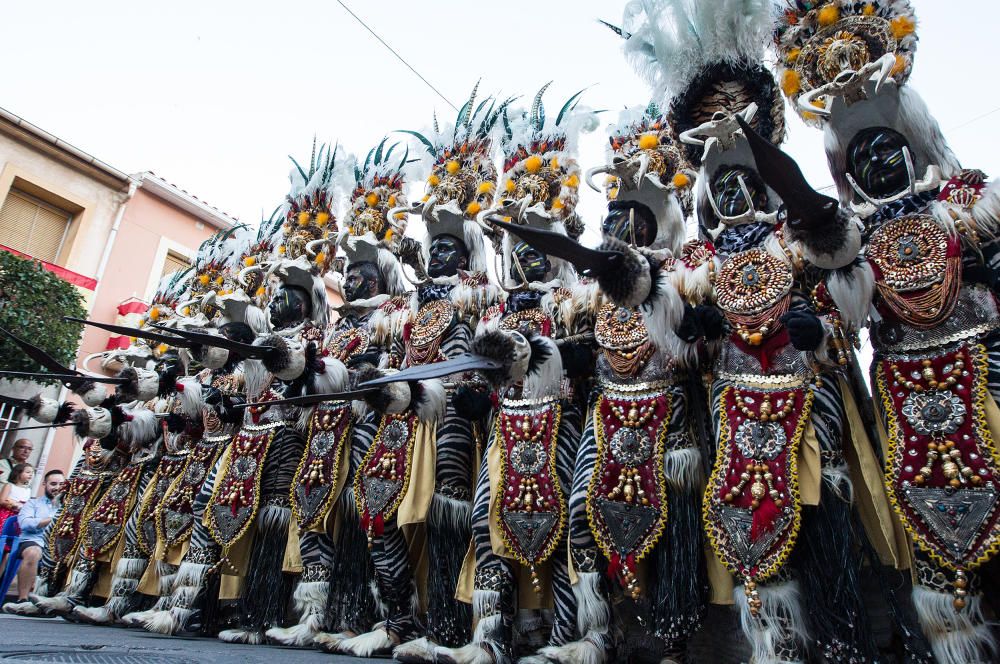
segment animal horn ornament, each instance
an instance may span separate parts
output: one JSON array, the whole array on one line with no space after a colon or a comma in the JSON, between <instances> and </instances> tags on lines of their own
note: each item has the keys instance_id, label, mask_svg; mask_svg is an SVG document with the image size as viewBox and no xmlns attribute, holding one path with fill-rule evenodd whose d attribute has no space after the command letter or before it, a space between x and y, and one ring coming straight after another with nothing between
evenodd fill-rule
<instances>
[{"instance_id":1,"label":"animal horn ornament","mask_svg":"<svg viewBox=\"0 0 1000 664\"><path fill-rule=\"evenodd\" d=\"M784 203L787 213L788 224L792 229L815 228L822 228L834 222L840 203L835 199L818 193L808 183L794 159L762 137L738 113L734 118L741 128L752 151L758 172L766 184L775 191Z\"/></svg>"},{"instance_id":2,"label":"animal horn ornament","mask_svg":"<svg viewBox=\"0 0 1000 664\"><path fill-rule=\"evenodd\" d=\"M596 276L612 272L621 266L625 258L622 252L590 249L564 235L554 232L500 221L494 218L490 222L518 237L536 249L550 256L562 259L575 265L578 270L587 276Z\"/></svg>"}]
</instances>

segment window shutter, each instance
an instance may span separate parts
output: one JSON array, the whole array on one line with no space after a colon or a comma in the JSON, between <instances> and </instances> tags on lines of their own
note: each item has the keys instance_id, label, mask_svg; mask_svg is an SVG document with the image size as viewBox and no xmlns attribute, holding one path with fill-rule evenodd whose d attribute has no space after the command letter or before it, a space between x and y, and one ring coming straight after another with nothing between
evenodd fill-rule
<instances>
[{"instance_id":1,"label":"window shutter","mask_svg":"<svg viewBox=\"0 0 1000 664\"><path fill-rule=\"evenodd\" d=\"M161 278L170 274L187 269L190 265L189 261L184 257L169 251L168 251L166 255L161 276Z\"/></svg>"},{"instance_id":2,"label":"window shutter","mask_svg":"<svg viewBox=\"0 0 1000 664\"><path fill-rule=\"evenodd\" d=\"M34 198L12 189L0 209L0 243L38 259L54 263L58 256L71 218L70 214L43 203Z\"/></svg>"}]
</instances>

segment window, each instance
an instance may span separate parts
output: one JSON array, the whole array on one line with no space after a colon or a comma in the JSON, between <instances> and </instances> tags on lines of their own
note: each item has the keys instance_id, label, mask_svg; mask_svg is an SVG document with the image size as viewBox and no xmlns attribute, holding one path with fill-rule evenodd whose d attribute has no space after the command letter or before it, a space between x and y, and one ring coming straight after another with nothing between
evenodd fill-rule
<instances>
[{"instance_id":1,"label":"window","mask_svg":"<svg viewBox=\"0 0 1000 664\"><path fill-rule=\"evenodd\" d=\"M19 426L21 418L21 414L19 409L10 405L0 403L0 429L10 429ZM4 431L0 436L0 449L4 448L8 441L17 435L17 431Z\"/></svg>"},{"instance_id":2,"label":"window","mask_svg":"<svg viewBox=\"0 0 1000 664\"><path fill-rule=\"evenodd\" d=\"M67 234L73 215L20 190L11 189L0 210L0 243L38 259L52 263L56 262Z\"/></svg>"},{"instance_id":3,"label":"window","mask_svg":"<svg viewBox=\"0 0 1000 664\"><path fill-rule=\"evenodd\" d=\"M178 271L182 271L188 268L191 265L189 259L179 254L172 251L168 251L165 258L161 274L161 278Z\"/></svg>"}]
</instances>

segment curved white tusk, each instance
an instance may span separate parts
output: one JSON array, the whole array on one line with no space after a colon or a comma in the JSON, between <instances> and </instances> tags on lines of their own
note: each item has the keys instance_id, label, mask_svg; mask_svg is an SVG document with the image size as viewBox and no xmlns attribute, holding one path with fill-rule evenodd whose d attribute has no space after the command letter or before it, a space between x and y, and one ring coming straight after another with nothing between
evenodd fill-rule
<instances>
[{"instance_id":1,"label":"curved white tusk","mask_svg":"<svg viewBox=\"0 0 1000 664\"><path fill-rule=\"evenodd\" d=\"M686 144L698 146L704 146L706 141L703 139L697 137L703 130L704 125L681 132L679 137L681 142Z\"/></svg>"},{"instance_id":2,"label":"curved white tusk","mask_svg":"<svg viewBox=\"0 0 1000 664\"><path fill-rule=\"evenodd\" d=\"M891 76L892 71L896 63L896 58L894 54L890 52L885 54L876 61L879 71L878 77L875 84L875 90L876 94L880 92L883 85Z\"/></svg>"},{"instance_id":3,"label":"curved white tusk","mask_svg":"<svg viewBox=\"0 0 1000 664\"><path fill-rule=\"evenodd\" d=\"M311 258L315 258L321 250L317 251L315 247L325 245L329 246L332 241L328 238L321 238L307 243L305 247L307 255Z\"/></svg>"},{"instance_id":4,"label":"curved white tusk","mask_svg":"<svg viewBox=\"0 0 1000 664\"><path fill-rule=\"evenodd\" d=\"M755 213L752 202L748 203L748 211L742 214L735 216L726 216L720 211L714 199L714 195L709 184L707 188L707 197L710 205L714 213L722 225L728 226L740 224L755 218Z\"/></svg>"},{"instance_id":5,"label":"curved white tusk","mask_svg":"<svg viewBox=\"0 0 1000 664\"><path fill-rule=\"evenodd\" d=\"M412 214L419 214L423 204L418 202L408 207L402 206L395 207L390 209L387 214L387 219L394 228L399 229L399 226L393 223L397 214L403 213L407 215ZM405 223L406 217L401 220Z\"/></svg>"},{"instance_id":6,"label":"curved white tusk","mask_svg":"<svg viewBox=\"0 0 1000 664\"><path fill-rule=\"evenodd\" d=\"M908 179L909 194L913 194L917 193L916 187L917 183L914 166L911 153L907 146L903 146L902 150Z\"/></svg>"},{"instance_id":7,"label":"curved white tusk","mask_svg":"<svg viewBox=\"0 0 1000 664\"><path fill-rule=\"evenodd\" d=\"M854 191L867 203L877 208L879 204L876 200L869 196L857 183L853 176L849 172L845 172L845 176Z\"/></svg>"},{"instance_id":8,"label":"curved white tusk","mask_svg":"<svg viewBox=\"0 0 1000 664\"><path fill-rule=\"evenodd\" d=\"M635 187L640 189L641 183L647 172L649 167L650 159L648 152L644 151L638 155L639 161L639 167L634 179Z\"/></svg>"},{"instance_id":9,"label":"curved white tusk","mask_svg":"<svg viewBox=\"0 0 1000 664\"><path fill-rule=\"evenodd\" d=\"M756 217L756 212L755 205L745 181L745 178L741 175L737 175L737 180L748 207L748 212L753 212Z\"/></svg>"},{"instance_id":10,"label":"curved white tusk","mask_svg":"<svg viewBox=\"0 0 1000 664\"><path fill-rule=\"evenodd\" d=\"M813 101L822 95L824 88L815 88L799 96L797 100L797 104L801 112L810 113L825 119L831 117L831 113L827 105L825 100L822 106L813 105Z\"/></svg>"},{"instance_id":11,"label":"curved white tusk","mask_svg":"<svg viewBox=\"0 0 1000 664\"><path fill-rule=\"evenodd\" d=\"M530 205L533 197L529 194L521 198L516 204L518 211L517 217L516 217L519 221L524 219L527 210Z\"/></svg>"},{"instance_id":12,"label":"curved white tusk","mask_svg":"<svg viewBox=\"0 0 1000 664\"><path fill-rule=\"evenodd\" d=\"M243 268L239 273L237 277L238 282L245 290L248 286L248 282L246 276L247 275L252 272L258 272L262 274L264 271L260 265L254 265Z\"/></svg>"},{"instance_id":13,"label":"curved white tusk","mask_svg":"<svg viewBox=\"0 0 1000 664\"><path fill-rule=\"evenodd\" d=\"M88 365L95 359L99 357L104 358L109 356L108 351L101 351L92 353L86 356L81 364L81 372L92 377L106 377L106 374L100 373L93 370Z\"/></svg>"},{"instance_id":14,"label":"curved white tusk","mask_svg":"<svg viewBox=\"0 0 1000 664\"><path fill-rule=\"evenodd\" d=\"M425 224L429 222L432 213L437 203L438 199L437 195L432 195L429 199L421 204L420 212L421 218Z\"/></svg>"},{"instance_id":15,"label":"curved white tusk","mask_svg":"<svg viewBox=\"0 0 1000 664\"><path fill-rule=\"evenodd\" d=\"M593 190L600 193L603 190L593 182L593 176L598 174L609 173L609 166L597 166L587 170L584 177L586 184Z\"/></svg>"}]
</instances>

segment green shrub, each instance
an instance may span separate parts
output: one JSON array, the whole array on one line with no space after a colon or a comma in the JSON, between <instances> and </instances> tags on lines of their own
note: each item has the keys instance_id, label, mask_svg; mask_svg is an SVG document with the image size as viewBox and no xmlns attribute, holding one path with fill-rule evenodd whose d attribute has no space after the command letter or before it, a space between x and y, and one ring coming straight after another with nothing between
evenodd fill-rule
<instances>
[{"instance_id":1,"label":"green shrub","mask_svg":"<svg viewBox=\"0 0 1000 664\"><path fill-rule=\"evenodd\" d=\"M0 251L0 327L43 349L58 361L68 366L76 357L82 325L61 320L63 315L86 318L82 296L76 287L43 268L39 262L17 256L6 251ZM4 337L0 339L0 370L35 371L44 370L28 357L14 344Z\"/></svg>"}]
</instances>

